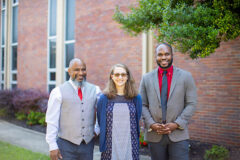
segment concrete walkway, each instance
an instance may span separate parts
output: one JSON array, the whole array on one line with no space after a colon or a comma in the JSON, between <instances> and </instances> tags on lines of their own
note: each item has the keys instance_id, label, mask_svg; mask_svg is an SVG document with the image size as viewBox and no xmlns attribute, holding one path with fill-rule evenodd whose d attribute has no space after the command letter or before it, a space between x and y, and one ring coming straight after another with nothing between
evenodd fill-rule
<instances>
[{"instance_id":1,"label":"concrete walkway","mask_svg":"<svg viewBox=\"0 0 240 160\"><path fill-rule=\"evenodd\" d=\"M8 142L8 143L31 150L35 152L37 152L49 155L48 145L45 140L45 134L28 129L20 127L2 120L0 120L0 141ZM95 145L94 150L94 160L100 160L100 154L98 146ZM150 160L150 157L148 156L140 156L140 160Z\"/></svg>"}]
</instances>

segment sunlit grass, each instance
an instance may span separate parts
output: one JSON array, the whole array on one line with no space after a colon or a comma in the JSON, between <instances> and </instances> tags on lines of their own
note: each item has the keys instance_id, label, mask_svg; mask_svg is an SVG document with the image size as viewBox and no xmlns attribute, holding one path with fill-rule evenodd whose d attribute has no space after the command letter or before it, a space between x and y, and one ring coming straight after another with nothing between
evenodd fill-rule
<instances>
[{"instance_id":1,"label":"sunlit grass","mask_svg":"<svg viewBox=\"0 0 240 160\"><path fill-rule=\"evenodd\" d=\"M49 156L40 153L36 153L23 148L19 147L3 142L0 141L0 160L50 160Z\"/></svg>"}]
</instances>

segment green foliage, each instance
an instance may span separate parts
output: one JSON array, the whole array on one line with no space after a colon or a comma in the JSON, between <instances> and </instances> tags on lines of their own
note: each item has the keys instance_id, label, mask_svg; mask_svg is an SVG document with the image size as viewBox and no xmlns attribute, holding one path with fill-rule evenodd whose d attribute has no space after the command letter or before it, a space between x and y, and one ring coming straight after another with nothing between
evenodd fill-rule
<instances>
[{"instance_id":1,"label":"green foliage","mask_svg":"<svg viewBox=\"0 0 240 160\"><path fill-rule=\"evenodd\" d=\"M0 117L5 117L7 114L7 109L5 108L0 108Z\"/></svg>"},{"instance_id":2,"label":"green foliage","mask_svg":"<svg viewBox=\"0 0 240 160\"><path fill-rule=\"evenodd\" d=\"M9 143L1 142L0 140L0 160L50 160L50 157L46 155L38 153L33 152L13 145L7 144Z\"/></svg>"},{"instance_id":3,"label":"green foliage","mask_svg":"<svg viewBox=\"0 0 240 160\"><path fill-rule=\"evenodd\" d=\"M21 112L17 112L15 115L16 119L21 120L26 120L27 119L27 115L25 113Z\"/></svg>"},{"instance_id":4,"label":"green foliage","mask_svg":"<svg viewBox=\"0 0 240 160\"><path fill-rule=\"evenodd\" d=\"M204 157L205 160L224 160L228 159L229 155L229 152L225 147L221 146L213 145L211 149L207 150L206 151Z\"/></svg>"},{"instance_id":5,"label":"green foliage","mask_svg":"<svg viewBox=\"0 0 240 160\"><path fill-rule=\"evenodd\" d=\"M132 35L137 35L140 33L150 30L154 30L156 34L156 39L160 42L166 42L172 44L180 51L189 55L193 59L207 56L214 52L217 47L219 47L221 41L226 41L230 39L234 39L240 35L240 15L238 11L240 10L240 0L211 0L207 1L181 0L139 0L139 5L136 7L132 7L129 13L125 14L120 11L119 7L116 8L113 18L116 21L121 24L123 29Z\"/></svg>"},{"instance_id":6,"label":"green foliage","mask_svg":"<svg viewBox=\"0 0 240 160\"><path fill-rule=\"evenodd\" d=\"M139 140L141 146L147 146L147 142L145 141L144 140L144 134L141 130Z\"/></svg>"},{"instance_id":7,"label":"green foliage","mask_svg":"<svg viewBox=\"0 0 240 160\"><path fill-rule=\"evenodd\" d=\"M45 113L40 112L30 111L28 115L27 116L27 124L29 125L33 125L37 124L46 125L45 120Z\"/></svg>"}]
</instances>

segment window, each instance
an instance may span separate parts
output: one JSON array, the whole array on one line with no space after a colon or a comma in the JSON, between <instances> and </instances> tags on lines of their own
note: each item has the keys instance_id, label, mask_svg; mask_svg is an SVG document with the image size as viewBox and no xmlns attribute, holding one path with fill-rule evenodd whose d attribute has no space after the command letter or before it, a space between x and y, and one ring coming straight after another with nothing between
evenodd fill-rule
<instances>
[{"instance_id":1,"label":"window","mask_svg":"<svg viewBox=\"0 0 240 160\"><path fill-rule=\"evenodd\" d=\"M48 92L51 92L52 89L55 88L56 84L56 23L57 5L57 0L49 0L49 7L48 30L48 77Z\"/></svg>"},{"instance_id":2,"label":"window","mask_svg":"<svg viewBox=\"0 0 240 160\"><path fill-rule=\"evenodd\" d=\"M75 37L74 39L75 31L75 0L65 0L66 7L65 10L66 10L65 17L65 43L64 41L65 47L65 80L68 80L69 78L69 76L67 72L70 60L74 58L74 51Z\"/></svg>"},{"instance_id":3,"label":"window","mask_svg":"<svg viewBox=\"0 0 240 160\"><path fill-rule=\"evenodd\" d=\"M12 32L11 45L11 77L10 76L11 89L17 88L17 59L18 53L17 49L18 43L18 28L17 30L18 22L18 0L12 0L12 24L11 28Z\"/></svg>"},{"instance_id":4,"label":"window","mask_svg":"<svg viewBox=\"0 0 240 160\"><path fill-rule=\"evenodd\" d=\"M1 79L0 77L1 81L0 81L1 83L1 89L4 89L4 81L5 77L4 76L5 72L4 74L5 55L6 48L5 47L6 41L5 43L6 39L6 2L7 1L3 0L1 2L1 52L0 56L1 60L0 63L1 61L1 70L0 68L1 75L0 73Z\"/></svg>"}]
</instances>

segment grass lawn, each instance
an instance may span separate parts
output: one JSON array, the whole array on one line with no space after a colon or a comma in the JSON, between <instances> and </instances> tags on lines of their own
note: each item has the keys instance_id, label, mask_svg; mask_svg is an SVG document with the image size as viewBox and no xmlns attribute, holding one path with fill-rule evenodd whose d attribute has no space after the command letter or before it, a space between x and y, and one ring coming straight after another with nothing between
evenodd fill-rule
<instances>
[{"instance_id":1,"label":"grass lawn","mask_svg":"<svg viewBox=\"0 0 240 160\"><path fill-rule=\"evenodd\" d=\"M10 144L3 142L0 141L0 160L50 160L49 156L42 154L33 152Z\"/></svg>"}]
</instances>

